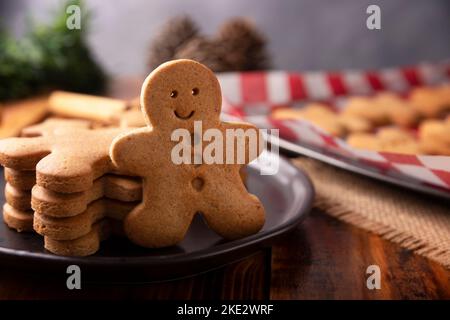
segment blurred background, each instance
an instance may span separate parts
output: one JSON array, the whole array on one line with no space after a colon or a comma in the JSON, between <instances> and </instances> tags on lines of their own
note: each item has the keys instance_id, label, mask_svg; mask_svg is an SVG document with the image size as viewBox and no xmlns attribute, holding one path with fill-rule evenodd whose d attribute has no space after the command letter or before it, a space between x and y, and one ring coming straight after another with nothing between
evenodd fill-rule
<instances>
[{"instance_id":1,"label":"blurred background","mask_svg":"<svg viewBox=\"0 0 450 320\"><path fill-rule=\"evenodd\" d=\"M365 68L414 64L421 61L437 61L450 57L450 1L446 0L387 0L383 1L351 0L214 0L210 1L200 0L117 0L113 1L87 0L83 4L91 11L90 26L86 38L93 55L109 75L143 75L149 71L148 58L150 42L159 28L173 15L188 14L197 24L203 34L212 35L223 22L232 17L243 16L251 18L255 26L266 36L273 69L310 70ZM55 11L65 1L51 0L0 0L0 23L17 38L26 31L27 16L43 23L50 20ZM367 30L366 25L366 9L372 3L381 7L381 30Z\"/></svg>"}]
</instances>

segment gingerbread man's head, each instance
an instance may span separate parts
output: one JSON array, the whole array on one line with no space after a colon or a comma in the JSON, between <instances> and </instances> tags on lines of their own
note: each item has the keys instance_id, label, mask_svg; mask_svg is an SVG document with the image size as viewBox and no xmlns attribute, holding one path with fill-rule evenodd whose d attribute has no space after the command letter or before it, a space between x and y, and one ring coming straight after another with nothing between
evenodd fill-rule
<instances>
[{"instance_id":1,"label":"gingerbread man's head","mask_svg":"<svg viewBox=\"0 0 450 320\"><path fill-rule=\"evenodd\" d=\"M152 72L146 79L143 84L141 94L141 106L148 122L156 129L192 128L194 121L201 121L207 124L213 125L219 121L221 105L221 91L219 83L216 77L212 71L203 65L192 60L182 59L168 62L161 65Z\"/></svg>"}]
</instances>

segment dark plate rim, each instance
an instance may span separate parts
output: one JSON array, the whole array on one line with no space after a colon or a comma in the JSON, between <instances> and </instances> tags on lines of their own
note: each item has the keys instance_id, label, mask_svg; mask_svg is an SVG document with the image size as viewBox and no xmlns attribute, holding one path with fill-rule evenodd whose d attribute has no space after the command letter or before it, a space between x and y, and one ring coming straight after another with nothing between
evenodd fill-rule
<instances>
[{"instance_id":1,"label":"dark plate rim","mask_svg":"<svg viewBox=\"0 0 450 320\"><path fill-rule=\"evenodd\" d=\"M38 253L21 250L0 247L0 257L11 257L33 261L39 260L54 263L74 264L92 266L99 266L123 264L128 267L137 266L155 266L187 262L193 262L222 255L259 244L274 238L296 227L306 216L311 209L315 195L315 189L310 179L304 171L295 166L288 160L280 155L280 166L289 166L296 169L296 177L300 179L305 188L305 197L293 205L289 210L295 211L296 214L283 223L273 229L267 231L263 231L247 237L216 245L214 249L208 248L190 253L180 253L172 255L167 255L144 257L125 257L123 256L111 257L92 256L88 257L71 257L54 255L50 253Z\"/></svg>"}]
</instances>

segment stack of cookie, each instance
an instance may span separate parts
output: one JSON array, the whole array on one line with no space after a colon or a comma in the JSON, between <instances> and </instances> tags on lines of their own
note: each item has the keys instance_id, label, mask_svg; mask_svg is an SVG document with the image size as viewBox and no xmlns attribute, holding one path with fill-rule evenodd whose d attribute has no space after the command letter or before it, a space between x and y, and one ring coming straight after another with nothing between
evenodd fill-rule
<instances>
[{"instance_id":1,"label":"stack of cookie","mask_svg":"<svg viewBox=\"0 0 450 320\"><path fill-rule=\"evenodd\" d=\"M50 119L38 125L24 129L21 136L0 140L0 164L5 167L6 186L5 191L7 202L4 206L3 218L8 226L19 231L34 231L43 236L45 248L58 255L83 256L93 254L99 249L100 241L115 233L124 233L133 243L150 248L158 248L177 244L183 239L195 215L201 213L210 228L226 239L238 239L258 232L264 224L264 208L256 197L248 193L242 180L245 179L244 164L236 163L226 166L221 161L208 165L179 165L171 158L174 145L170 132L182 128L193 131L195 121L202 120L204 129L214 129L222 135L229 129L244 133L246 129L257 130L254 126L242 123L226 123L220 121L221 92L218 81L211 71L194 61L180 60L163 65L152 73L144 84L142 97L144 117L133 104L122 101L57 92L50 97L50 111L60 116L81 118L86 120ZM250 162L256 155L249 153L244 160ZM125 174L140 176L147 184ZM249 149L240 135L243 150ZM144 122L145 117L155 128ZM159 107L169 105L174 109ZM107 111L100 105L107 105ZM184 80L179 82L181 74Z\"/></svg>"},{"instance_id":2,"label":"stack of cookie","mask_svg":"<svg viewBox=\"0 0 450 320\"><path fill-rule=\"evenodd\" d=\"M9 167L4 167L5 183L5 198L6 202L3 207L4 221L12 228L20 232L25 231L33 231L33 212L31 206L31 191L36 182L36 173L33 168L27 169L20 168L16 169ZM23 129L21 133L22 137L33 137L50 135L53 130L61 127L80 128L88 128L91 126L90 121L78 120L48 119L42 123Z\"/></svg>"},{"instance_id":3,"label":"stack of cookie","mask_svg":"<svg viewBox=\"0 0 450 320\"><path fill-rule=\"evenodd\" d=\"M126 216L136 205L141 198L141 185L138 181L128 177L107 174L95 180L92 187L84 191L69 193L62 193L49 190L37 185L33 186L31 204L34 211L34 231L44 236L45 246L48 250L61 255L86 255L94 253L98 250L100 241L113 233L121 233L122 221Z\"/></svg>"},{"instance_id":4,"label":"stack of cookie","mask_svg":"<svg viewBox=\"0 0 450 320\"><path fill-rule=\"evenodd\" d=\"M93 254L98 250L100 240L121 229L121 221L135 207L142 197L141 182L135 178L118 175L108 155L111 140L127 129L90 129L88 121L74 120L57 120L49 119L41 124L23 130L24 137L7 139L0 142L0 162L5 168L5 179L7 183L5 189L6 202L3 209L4 220L8 226L19 231L35 231L44 236L45 247L50 251L62 255L74 255L81 256Z\"/></svg>"}]
</instances>

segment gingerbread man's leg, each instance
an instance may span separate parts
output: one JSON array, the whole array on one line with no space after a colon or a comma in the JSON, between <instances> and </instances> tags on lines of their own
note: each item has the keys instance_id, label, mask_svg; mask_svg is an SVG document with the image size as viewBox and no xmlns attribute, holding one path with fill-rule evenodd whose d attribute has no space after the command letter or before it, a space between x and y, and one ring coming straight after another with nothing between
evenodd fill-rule
<instances>
[{"instance_id":1,"label":"gingerbread man's leg","mask_svg":"<svg viewBox=\"0 0 450 320\"><path fill-rule=\"evenodd\" d=\"M263 227L265 220L265 213L264 208L257 197L247 192L238 174L231 181L227 179L206 179L204 187L202 191L202 212L209 227L226 239L234 239L241 238L256 233Z\"/></svg>"},{"instance_id":2,"label":"gingerbread man's leg","mask_svg":"<svg viewBox=\"0 0 450 320\"><path fill-rule=\"evenodd\" d=\"M139 205L129 214L125 220L124 226L126 235L135 243L144 247L157 248L170 246L179 243L184 237L188 229L195 214L195 210L191 210L189 206L183 201L184 197L181 193L181 189L172 188L170 191L170 199L160 195L165 195L165 191L169 189L171 185L167 186L162 184L158 186L150 186L146 190L153 188L154 192L150 192L144 195L143 202Z\"/></svg>"}]
</instances>

